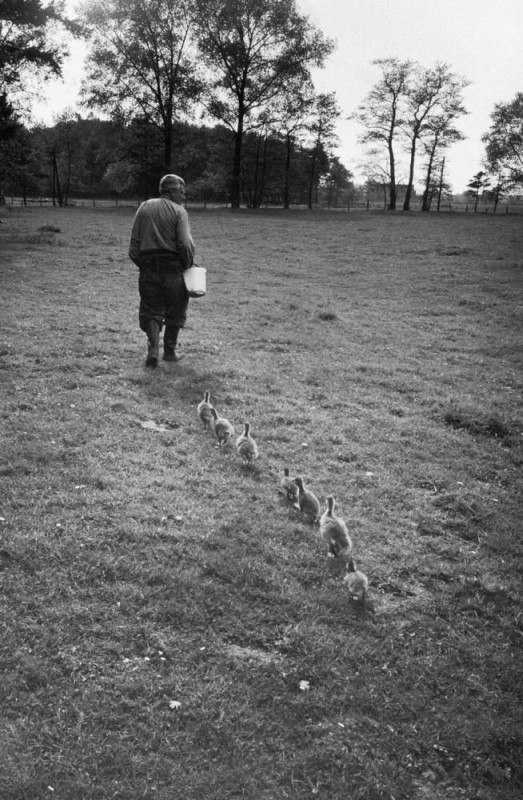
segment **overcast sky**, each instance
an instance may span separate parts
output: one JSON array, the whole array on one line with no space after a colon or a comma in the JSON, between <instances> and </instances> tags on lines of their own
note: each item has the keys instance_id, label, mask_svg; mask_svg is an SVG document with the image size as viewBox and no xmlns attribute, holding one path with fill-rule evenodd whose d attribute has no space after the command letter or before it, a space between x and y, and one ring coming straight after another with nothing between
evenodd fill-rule
<instances>
[{"instance_id":1,"label":"overcast sky","mask_svg":"<svg viewBox=\"0 0 523 800\"><path fill-rule=\"evenodd\" d=\"M335 91L345 117L355 110L382 74L371 62L378 58L397 57L403 60L414 60L428 68L441 61L449 64L454 72L467 78L472 84L464 91L465 105L470 113L462 119L459 127L468 138L450 149L447 159L448 177L455 193L463 191L474 174L480 169L484 150L480 137L490 128L490 116L495 103L510 101L518 91L523 92L523 0L297 0L298 5L325 34L337 40L338 47L325 69L314 74L316 88L320 91ZM343 164L356 173L361 154L357 139L362 130L356 123L344 120L337 126L341 142L338 154Z\"/></svg>"},{"instance_id":2,"label":"overcast sky","mask_svg":"<svg viewBox=\"0 0 523 800\"><path fill-rule=\"evenodd\" d=\"M337 127L340 143L337 154L344 165L358 176L357 166L363 154L357 140L361 130L357 124L345 118L359 105L382 73L371 62L379 58L395 57L417 61L427 68L440 61L449 64L453 71L472 82L464 92L465 104L470 114L462 119L460 128L468 138L450 149L447 159L448 177L455 193L463 191L474 174L480 169L484 150L480 137L488 130L494 103L511 101L519 90L523 92L523 0L297 0L298 7L328 36L337 40L337 48L324 69L314 73L315 86L320 92L335 91L343 114ZM33 109L35 117L50 124L54 115L74 105L80 78L83 48L79 45L64 73L68 78L46 90L47 99ZM78 6L78 0L69 0L70 7Z\"/></svg>"}]
</instances>

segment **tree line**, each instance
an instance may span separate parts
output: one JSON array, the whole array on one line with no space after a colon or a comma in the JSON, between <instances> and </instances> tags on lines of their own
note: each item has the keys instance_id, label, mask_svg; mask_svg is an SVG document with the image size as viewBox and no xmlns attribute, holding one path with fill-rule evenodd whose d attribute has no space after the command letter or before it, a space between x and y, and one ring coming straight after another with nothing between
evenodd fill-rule
<instances>
[{"instance_id":1,"label":"tree line","mask_svg":"<svg viewBox=\"0 0 523 800\"><path fill-rule=\"evenodd\" d=\"M135 199L156 196L158 191L158 177L164 173L163 142L159 130L142 118L125 125L113 120L83 119L78 115L65 113L52 127L37 127L31 130L22 129L8 141L0 144L0 152L10 154L3 167L5 192L22 198L24 203L35 197L49 197L55 205L68 206L73 199L92 198ZM345 202L352 185L350 175L335 156L329 156L323 147L293 146L290 150L285 139L262 131L246 133L243 145L240 191L241 204L253 208L269 204L288 208L292 205L312 205L320 201L333 205ZM204 204L230 204L230 177L234 155L230 134L224 125L208 126L177 122L171 132L174 153L173 170L185 178L188 199Z\"/></svg>"},{"instance_id":2,"label":"tree line","mask_svg":"<svg viewBox=\"0 0 523 800\"><path fill-rule=\"evenodd\" d=\"M61 0L1 0L0 7L0 188L17 187L22 194L44 184L60 204L74 192L149 195L155 191L159 174L175 171L185 175L190 191L204 199L223 198L234 208L246 203L255 207L266 201L285 206L297 201L312 206L321 191L331 199L350 186L351 174L334 155L336 145L335 124L341 113L335 93L318 94L312 80L312 68L323 67L335 44L297 10L296 0L129 0L92 0L74 21L65 17ZM444 63L427 68L414 62L391 58L374 61L381 76L352 117L362 125L365 160L361 165L369 183L386 189L389 209L395 210L401 185L404 210L409 210L416 180L422 175L424 211L446 190L445 157L450 146L464 137L457 124L466 111L462 94L469 82ZM26 128L20 117L21 103L28 103L29 74L61 75L66 51L56 32L60 30L85 39L90 46L81 98L90 118L65 113L51 128ZM490 131L485 134L485 175L495 175L501 192L522 183L523 95L518 94L513 103L496 105Z\"/></svg>"}]
</instances>

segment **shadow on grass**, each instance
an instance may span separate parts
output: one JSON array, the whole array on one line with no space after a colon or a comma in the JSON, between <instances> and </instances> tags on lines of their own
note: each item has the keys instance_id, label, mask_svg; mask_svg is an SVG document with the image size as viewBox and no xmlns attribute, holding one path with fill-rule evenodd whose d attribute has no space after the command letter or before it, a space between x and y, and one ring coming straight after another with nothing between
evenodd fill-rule
<instances>
[{"instance_id":1,"label":"shadow on grass","mask_svg":"<svg viewBox=\"0 0 523 800\"><path fill-rule=\"evenodd\" d=\"M199 371L187 361L182 361L175 364L165 364L161 363L157 369L149 369L144 366L142 370L133 376L129 377L129 382L139 387L145 396L151 399L164 398L192 403L201 400L205 391L212 389L213 395L221 392L223 388L223 382L219 375L207 370Z\"/></svg>"},{"instance_id":2,"label":"shadow on grass","mask_svg":"<svg viewBox=\"0 0 523 800\"><path fill-rule=\"evenodd\" d=\"M444 416L445 423L451 428L465 430L473 435L489 436L501 440L509 447L512 442L512 432L509 426L496 414L484 415L465 410L449 409Z\"/></svg>"}]
</instances>

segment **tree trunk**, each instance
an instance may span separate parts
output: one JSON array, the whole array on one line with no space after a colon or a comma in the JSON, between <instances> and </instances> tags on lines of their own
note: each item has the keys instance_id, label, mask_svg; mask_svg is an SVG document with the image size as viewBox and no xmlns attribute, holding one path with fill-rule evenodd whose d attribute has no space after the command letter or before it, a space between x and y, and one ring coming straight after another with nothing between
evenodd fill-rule
<instances>
[{"instance_id":1,"label":"tree trunk","mask_svg":"<svg viewBox=\"0 0 523 800\"><path fill-rule=\"evenodd\" d=\"M396 187L395 164L395 160L393 148L391 139L388 144L389 157L390 171L390 179L389 202L389 209L392 211L396 210L396 201L397 191Z\"/></svg>"},{"instance_id":2,"label":"tree trunk","mask_svg":"<svg viewBox=\"0 0 523 800\"><path fill-rule=\"evenodd\" d=\"M494 204L493 213L495 214L497 210L498 204L500 199L502 182L502 178L501 174L498 178L498 182L494 193Z\"/></svg>"},{"instance_id":3,"label":"tree trunk","mask_svg":"<svg viewBox=\"0 0 523 800\"><path fill-rule=\"evenodd\" d=\"M261 207L263 201L263 197L265 190L265 186L267 166L267 154L268 142L266 134L264 137L263 154L263 158L261 168L261 175L260 182L258 200L259 198L259 207ZM266 200L266 206L267 204L267 198Z\"/></svg>"},{"instance_id":4,"label":"tree trunk","mask_svg":"<svg viewBox=\"0 0 523 800\"><path fill-rule=\"evenodd\" d=\"M432 177L433 165L434 158L435 152L435 147L433 147L430 153L426 176L421 209L424 212L428 212L430 209L429 193L431 198L433 196L430 192L430 185Z\"/></svg>"},{"instance_id":5,"label":"tree trunk","mask_svg":"<svg viewBox=\"0 0 523 800\"><path fill-rule=\"evenodd\" d=\"M443 181L445 162L445 158L443 158L440 175L440 177L438 189L438 194L437 211L439 212L440 210L441 200L443 188Z\"/></svg>"},{"instance_id":6,"label":"tree trunk","mask_svg":"<svg viewBox=\"0 0 523 800\"><path fill-rule=\"evenodd\" d=\"M317 157L317 146L316 143L312 152L311 166L309 178L308 197L308 206L309 210L312 210L313 206L314 178L315 168Z\"/></svg>"},{"instance_id":7,"label":"tree trunk","mask_svg":"<svg viewBox=\"0 0 523 800\"><path fill-rule=\"evenodd\" d=\"M254 176L251 204L253 208L259 208L261 203L261 192L259 186L260 178L259 180L260 171L261 133L257 138L257 143Z\"/></svg>"},{"instance_id":8,"label":"tree trunk","mask_svg":"<svg viewBox=\"0 0 523 800\"><path fill-rule=\"evenodd\" d=\"M56 204L56 199L58 202L58 204L61 208L63 205L63 199L61 189L59 176L55 152L53 150L52 157L52 167L53 173L52 188L52 192L53 206L57 205Z\"/></svg>"},{"instance_id":9,"label":"tree trunk","mask_svg":"<svg viewBox=\"0 0 523 800\"><path fill-rule=\"evenodd\" d=\"M72 168L72 153L70 148L68 146L67 161L67 170L66 177L65 186L63 194L63 201L65 206L69 205L70 193L71 182Z\"/></svg>"},{"instance_id":10,"label":"tree trunk","mask_svg":"<svg viewBox=\"0 0 523 800\"><path fill-rule=\"evenodd\" d=\"M51 167L52 173L51 190L52 204L54 208L56 205L56 178L54 164L55 164L54 155L52 152L51 157Z\"/></svg>"},{"instance_id":11,"label":"tree trunk","mask_svg":"<svg viewBox=\"0 0 523 800\"><path fill-rule=\"evenodd\" d=\"M172 119L170 120L165 120L164 125L164 163L165 173L167 174L171 173L172 165L172 146L173 130Z\"/></svg>"},{"instance_id":12,"label":"tree trunk","mask_svg":"<svg viewBox=\"0 0 523 800\"><path fill-rule=\"evenodd\" d=\"M409 175L407 187L403 205L403 211L409 211L412 193L414 176L414 169L416 146L416 137L414 137L412 142L410 154Z\"/></svg>"},{"instance_id":13,"label":"tree trunk","mask_svg":"<svg viewBox=\"0 0 523 800\"><path fill-rule=\"evenodd\" d=\"M233 165L231 185L231 208L236 209L240 208L241 190L241 168L242 152L243 138L244 116L240 110L238 117L238 125L234 135L234 150Z\"/></svg>"},{"instance_id":14,"label":"tree trunk","mask_svg":"<svg viewBox=\"0 0 523 800\"><path fill-rule=\"evenodd\" d=\"M292 140L290 135L288 134L286 138L286 152L285 169L284 178L283 207L288 210L290 206L290 170L291 158Z\"/></svg>"}]
</instances>

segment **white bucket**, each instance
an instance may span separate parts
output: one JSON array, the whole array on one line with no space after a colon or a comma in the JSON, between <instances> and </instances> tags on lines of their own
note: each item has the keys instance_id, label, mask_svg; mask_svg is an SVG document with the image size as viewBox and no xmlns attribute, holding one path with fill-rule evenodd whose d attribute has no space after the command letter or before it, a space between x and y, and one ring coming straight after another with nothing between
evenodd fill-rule
<instances>
[{"instance_id":1,"label":"white bucket","mask_svg":"<svg viewBox=\"0 0 523 800\"><path fill-rule=\"evenodd\" d=\"M206 269L202 267L194 265L183 272L183 275L187 291L190 297L203 297L206 293Z\"/></svg>"}]
</instances>

